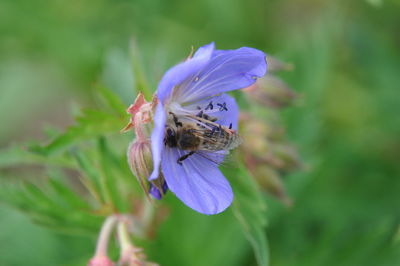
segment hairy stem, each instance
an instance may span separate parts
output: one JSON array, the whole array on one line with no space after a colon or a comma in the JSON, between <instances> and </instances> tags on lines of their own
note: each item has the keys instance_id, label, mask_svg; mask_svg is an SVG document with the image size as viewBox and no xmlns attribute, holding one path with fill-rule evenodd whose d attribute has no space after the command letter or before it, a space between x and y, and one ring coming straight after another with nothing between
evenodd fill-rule
<instances>
[{"instance_id":1,"label":"hairy stem","mask_svg":"<svg viewBox=\"0 0 400 266\"><path fill-rule=\"evenodd\" d=\"M110 237L115 225L118 220L116 216L114 215L110 215L112 216L107 217L101 229L97 243L95 256L106 256L107 254L108 245Z\"/></svg>"}]
</instances>

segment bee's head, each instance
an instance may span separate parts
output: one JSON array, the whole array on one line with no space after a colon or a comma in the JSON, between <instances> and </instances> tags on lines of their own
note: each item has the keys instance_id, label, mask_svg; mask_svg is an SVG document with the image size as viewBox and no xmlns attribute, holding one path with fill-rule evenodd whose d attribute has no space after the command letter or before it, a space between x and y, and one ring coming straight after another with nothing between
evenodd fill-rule
<instances>
[{"instance_id":1,"label":"bee's head","mask_svg":"<svg viewBox=\"0 0 400 266\"><path fill-rule=\"evenodd\" d=\"M164 137L164 143L166 146L173 147L177 147L177 138L176 133L172 128L168 127L166 129L165 139Z\"/></svg>"}]
</instances>

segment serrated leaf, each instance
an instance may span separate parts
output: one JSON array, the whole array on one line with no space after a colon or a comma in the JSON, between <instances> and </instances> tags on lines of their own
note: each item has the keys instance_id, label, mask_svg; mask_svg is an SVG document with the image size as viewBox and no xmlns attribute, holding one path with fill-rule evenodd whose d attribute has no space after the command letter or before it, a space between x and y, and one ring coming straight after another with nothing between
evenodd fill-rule
<instances>
[{"instance_id":1,"label":"serrated leaf","mask_svg":"<svg viewBox=\"0 0 400 266\"><path fill-rule=\"evenodd\" d=\"M107 195L107 191L105 191L101 181L101 177L98 171L88 157L82 152L76 149L72 154L76 160L82 172L85 176L82 179L82 181L89 191L94 198L100 203L106 202L109 197Z\"/></svg>"},{"instance_id":2,"label":"serrated leaf","mask_svg":"<svg viewBox=\"0 0 400 266\"><path fill-rule=\"evenodd\" d=\"M53 154L81 141L86 140L113 133L115 134L119 134L120 130L127 121L124 117L98 110L87 109L83 111L82 115L76 118L77 124L68 128L65 133L57 137L48 144L44 146L36 145L31 145L30 150L46 156L52 155Z\"/></svg>"},{"instance_id":3,"label":"serrated leaf","mask_svg":"<svg viewBox=\"0 0 400 266\"><path fill-rule=\"evenodd\" d=\"M125 212L129 210L129 202L122 197L125 196L121 192L118 186L123 181L121 178L121 173L118 169L118 164L116 159L113 155L111 150L107 146L106 140L103 138L98 139L98 148L100 156L100 165L101 165L104 182L104 184L108 189L110 200L115 208L120 212Z\"/></svg>"},{"instance_id":4,"label":"serrated leaf","mask_svg":"<svg viewBox=\"0 0 400 266\"><path fill-rule=\"evenodd\" d=\"M0 150L0 168L10 167L15 166L20 166L26 164L45 164L49 166L55 166L73 168L75 167L73 162L69 158L61 156L55 156L47 157L30 151L26 148L20 145L11 146Z\"/></svg>"},{"instance_id":5,"label":"serrated leaf","mask_svg":"<svg viewBox=\"0 0 400 266\"><path fill-rule=\"evenodd\" d=\"M63 199L64 202L68 204L70 208L81 209L90 209L90 205L84 200L83 201L82 196L81 196L74 192L71 188L59 181L53 178L50 178L48 182L49 186L59 197Z\"/></svg>"},{"instance_id":6,"label":"serrated leaf","mask_svg":"<svg viewBox=\"0 0 400 266\"><path fill-rule=\"evenodd\" d=\"M110 90L104 87L98 87L97 90L104 101L106 107L115 112L118 116L125 117L127 116L126 110L127 106L123 103L119 97Z\"/></svg>"},{"instance_id":7,"label":"serrated leaf","mask_svg":"<svg viewBox=\"0 0 400 266\"><path fill-rule=\"evenodd\" d=\"M233 211L235 216L241 225L244 233L253 248L257 262L259 266L265 266L269 265L269 257L267 241L265 229L267 223L266 216L266 205L262 197L262 195L255 181L242 164L238 167L240 168L225 170L226 175L232 177L230 180L234 191L235 197L233 204Z\"/></svg>"},{"instance_id":8,"label":"serrated leaf","mask_svg":"<svg viewBox=\"0 0 400 266\"><path fill-rule=\"evenodd\" d=\"M29 216L35 222L56 229L66 232L95 232L103 218L92 213L89 204L82 202L84 199L78 199L80 196L71 191L67 194L73 193L75 199L71 202L71 195L65 197L65 191L70 189L66 187L61 189L64 195L57 194L50 191L55 187L46 184L42 189L33 184L25 183L17 186L9 184L4 186L4 189L0 190L0 199L7 204L17 208ZM59 187L56 191L60 191Z\"/></svg>"}]
</instances>

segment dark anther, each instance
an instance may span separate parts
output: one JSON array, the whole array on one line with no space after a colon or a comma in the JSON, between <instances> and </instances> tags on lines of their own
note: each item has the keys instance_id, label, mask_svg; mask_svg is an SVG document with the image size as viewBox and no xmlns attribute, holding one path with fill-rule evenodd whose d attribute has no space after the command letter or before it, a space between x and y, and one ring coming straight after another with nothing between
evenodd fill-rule
<instances>
[{"instance_id":1,"label":"dark anther","mask_svg":"<svg viewBox=\"0 0 400 266\"><path fill-rule=\"evenodd\" d=\"M194 151L191 151L185 155L181 156L177 161L178 164L182 166L182 161L183 161L189 157L190 156L194 154Z\"/></svg>"},{"instance_id":2,"label":"dark anther","mask_svg":"<svg viewBox=\"0 0 400 266\"><path fill-rule=\"evenodd\" d=\"M203 111L202 110L195 116L202 118L203 116Z\"/></svg>"},{"instance_id":3,"label":"dark anther","mask_svg":"<svg viewBox=\"0 0 400 266\"><path fill-rule=\"evenodd\" d=\"M219 111L225 111L223 110L228 111L228 110L226 106L226 102L222 103L224 104L217 103L217 106L221 107L219 109Z\"/></svg>"},{"instance_id":4,"label":"dark anther","mask_svg":"<svg viewBox=\"0 0 400 266\"><path fill-rule=\"evenodd\" d=\"M232 129L232 123L230 123L229 128L230 129Z\"/></svg>"},{"instance_id":5,"label":"dark anther","mask_svg":"<svg viewBox=\"0 0 400 266\"><path fill-rule=\"evenodd\" d=\"M212 101L210 101L210 103L206 106L205 110L209 110L207 109L213 110L213 106L214 107L212 103Z\"/></svg>"}]
</instances>

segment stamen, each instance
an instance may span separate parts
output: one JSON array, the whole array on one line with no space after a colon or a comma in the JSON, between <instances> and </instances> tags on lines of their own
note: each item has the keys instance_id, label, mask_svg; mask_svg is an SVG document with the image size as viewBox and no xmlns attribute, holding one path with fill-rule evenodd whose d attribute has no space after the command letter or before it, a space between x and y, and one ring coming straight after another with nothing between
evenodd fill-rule
<instances>
[{"instance_id":1,"label":"stamen","mask_svg":"<svg viewBox=\"0 0 400 266\"><path fill-rule=\"evenodd\" d=\"M214 107L211 100L210 103L206 106L205 110L209 110L207 109L213 110Z\"/></svg>"},{"instance_id":2,"label":"stamen","mask_svg":"<svg viewBox=\"0 0 400 266\"><path fill-rule=\"evenodd\" d=\"M221 107L219 109L219 111L225 111L223 110L228 111L227 107L226 106L226 102L223 102L223 104L217 103L217 106Z\"/></svg>"},{"instance_id":3,"label":"stamen","mask_svg":"<svg viewBox=\"0 0 400 266\"><path fill-rule=\"evenodd\" d=\"M230 129L232 129L232 123L230 123L229 128Z\"/></svg>"}]
</instances>

